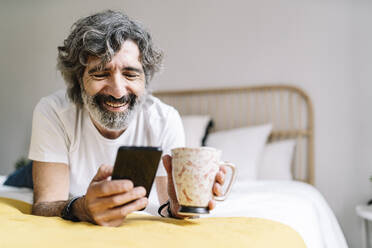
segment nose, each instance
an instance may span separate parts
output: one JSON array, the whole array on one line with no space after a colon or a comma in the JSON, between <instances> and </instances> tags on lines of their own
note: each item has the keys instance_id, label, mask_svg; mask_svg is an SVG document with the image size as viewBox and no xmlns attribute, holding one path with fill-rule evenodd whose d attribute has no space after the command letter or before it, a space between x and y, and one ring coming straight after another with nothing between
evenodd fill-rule
<instances>
[{"instance_id":1,"label":"nose","mask_svg":"<svg viewBox=\"0 0 372 248\"><path fill-rule=\"evenodd\" d=\"M126 80L120 75L122 74L114 73L116 74L112 75L111 79L107 88L107 94L108 94L118 99L128 94L128 84Z\"/></svg>"}]
</instances>

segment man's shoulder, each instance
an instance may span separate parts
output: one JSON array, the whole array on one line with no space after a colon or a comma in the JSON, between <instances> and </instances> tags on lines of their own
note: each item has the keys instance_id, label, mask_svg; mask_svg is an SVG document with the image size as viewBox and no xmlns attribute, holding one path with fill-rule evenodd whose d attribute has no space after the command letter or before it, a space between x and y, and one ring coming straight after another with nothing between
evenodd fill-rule
<instances>
[{"instance_id":1,"label":"man's shoulder","mask_svg":"<svg viewBox=\"0 0 372 248\"><path fill-rule=\"evenodd\" d=\"M50 105L55 107L62 108L69 107L71 104L71 102L68 97L66 91L66 89L60 89L47 96L41 98L40 103Z\"/></svg>"},{"instance_id":2,"label":"man's shoulder","mask_svg":"<svg viewBox=\"0 0 372 248\"><path fill-rule=\"evenodd\" d=\"M171 115L175 113L178 113L176 109L173 107L163 102L158 98L152 95L148 95L144 104L144 109L151 117L152 118L161 119L165 119L169 117L169 115Z\"/></svg>"},{"instance_id":3,"label":"man's shoulder","mask_svg":"<svg viewBox=\"0 0 372 248\"><path fill-rule=\"evenodd\" d=\"M43 112L45 114L51 114L59 116L60 115L71 112L75 113L76 112L76 108L75 104L71 102L66 93L66 89L62 89L40 99L38 103L35 108L35 111Z\"/></svg>"}]
</instances>

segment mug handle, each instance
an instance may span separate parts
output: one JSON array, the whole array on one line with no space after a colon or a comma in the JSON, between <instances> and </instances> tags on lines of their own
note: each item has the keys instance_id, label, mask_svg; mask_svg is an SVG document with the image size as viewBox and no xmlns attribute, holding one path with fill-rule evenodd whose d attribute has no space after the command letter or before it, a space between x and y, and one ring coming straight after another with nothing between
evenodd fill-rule
<instances>
[{"instance_id":1,"label":"mug handle","mask_svg":"<svg viewBox=\"0 0 372 248\"><path fill-rule=\"evenodd\" d=\"M226 166L230 168L232 172L232 175L229 183L225 192L222 196L213 196L213 199L217 201L224 201L230 192L233 184L235 182L236 176L236 168L234 164L227 162L220 162L219 166Z\"/></svg>"}]
</instances>

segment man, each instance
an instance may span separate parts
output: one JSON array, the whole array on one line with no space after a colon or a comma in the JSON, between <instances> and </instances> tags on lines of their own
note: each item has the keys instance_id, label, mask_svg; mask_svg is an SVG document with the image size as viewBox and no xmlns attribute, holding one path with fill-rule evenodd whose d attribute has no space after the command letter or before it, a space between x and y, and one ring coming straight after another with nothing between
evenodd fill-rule
<instances>
[{"instance_id":1,"label":"man","mask_svg":"<svg viewBox=\"0 0 372 248\"><path fill-rule=\"evenodd\" d=\"M144 187L134 187L130 180L110 180L118 147L123 145L150 146L159 146L167 153L174 147L184 146L184 136L182 123L177 111L149 94L147 90L148 83L160 66L163 54L153 45L150 34L140 25L121 12L105 11L79 20L73 26L71 33L58 50L58 67L67 84L67 91L59 91L40 100L34 111L32 133L29 157L33 162L34 200L32 211L34 215L51 216L60 216L66 219L77 221L86 221L100 225L111 226L119 226L129 213L142 209L148 205L148 199L144 197L146 193ZM171 174L171 156L165 155L162 160L164 166L159 166L155 183L160 204L169 201L168 213L171 217L184 218L177 214L178 206ZM220 195L226 169L221 168L213 188L214 194ZM209 203L209 209L215 208L215 201Z\"/></svg>"}]
</instances>

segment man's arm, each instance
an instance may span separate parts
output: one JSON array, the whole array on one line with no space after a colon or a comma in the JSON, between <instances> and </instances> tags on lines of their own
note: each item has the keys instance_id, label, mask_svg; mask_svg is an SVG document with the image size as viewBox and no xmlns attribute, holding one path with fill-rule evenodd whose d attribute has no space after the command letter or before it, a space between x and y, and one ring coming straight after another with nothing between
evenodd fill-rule
<instances>
[{"instance_id":1,"label":"man's arm","mask_svg":"<svg viewBox=\"0 0 372 248\"><path fill-rule=\"evenodd\" d=\"M69 169L67 165L62 163L50 163L35 161L34 160L33 165L34 198L34 203L32 209L32 214L42 216L61 216L62 211L66 204L68 199L69 189ZM73 211L76 217L77 217L81 220L88 220L88 217L85 212L82 204L84 199L78 199L74 204Z\"/></svg>"},{"instance_id":2,"label":"man's arm","mask_svg":"<svg viewBox=\"0 0 372 248\"><path fill-rule=\"evenodd\" d=\"M116 180L112 181L107 179L112 175L113 166L102 165L99 169L89 186L85 195L75 201L72 207L72 211L75 217L82 221L86 221L105 226L117 226L121 225L127 215L135 211L145 208L148 203L146 196L146 190L142 187L134 187L130 180ZM69 185L69 169L67 165L62 163L47 163L34 161L33 173L34 187L34 201L32 213L36 215L47 216L61 216L62 211L66 204L68 199Z\"/></svg>"},{"instance_id":3,"label":"man's arm","mask_svg":"<svg viewBox=\"0 0 372 248\"><path fill-rule=\"evenodd\" d=\"M158 196L159 204L162 205L167 201L169 197L168 198L167 187L167 176L157 176L155 180L157 192Z\"/></svg>"},{"instance_id":4,"label":"man's arm","mask_svg":"<svg viewBox=\"0 0 372 248\"><path fill-rule=\"evenodd\" d=\"M66 203L68 199L69 183L69 170L67 165L62 163L50 163L35 161L33 161L33 170L34 194L34 203L32 209L32 214L36 215L45 216L61 216L62 210Z\"/></svg>"}]
</instances>

